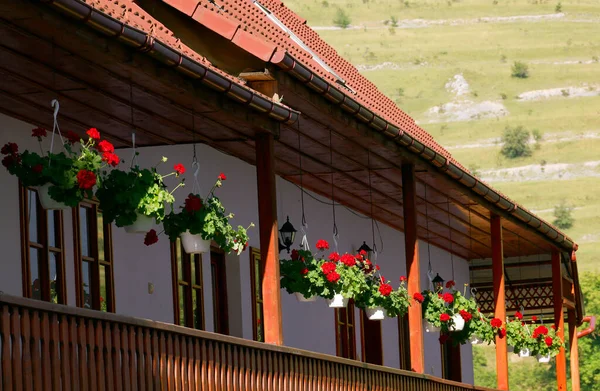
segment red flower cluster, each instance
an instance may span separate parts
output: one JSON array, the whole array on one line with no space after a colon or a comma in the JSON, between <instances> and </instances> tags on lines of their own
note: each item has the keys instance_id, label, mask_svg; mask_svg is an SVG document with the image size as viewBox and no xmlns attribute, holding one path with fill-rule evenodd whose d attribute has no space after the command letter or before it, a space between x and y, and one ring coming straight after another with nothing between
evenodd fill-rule
<instances>
[{"instance_id":1,"label":"red flower cluster","mask_svg":"<svg viewBox=\"0 0 600 391\"><path fill-rule=\"evenodd\" d=\"M496 328L500 328L502 325L502 320L501 320L497 318L493 318L490 323L492 327Z\"/></svg>"},{"instance_id":2,"label":"red flower cluster","mask_svg":"<svg viewBox=\"0 0 600 391\"><path fill-rule=\"evenodd\" d=\"M103 140L99 142L97 146L98 151L102 153L114 153L115 150L113 145L109 142L105 140Z\"/></svg>"},{"instance_id":3,"label":"red flower cluster","mask_svg":"<svg viewBox=\"0 0 600 391\"><path fill-rule=\"evenodd\" d=\"M455 286L455 284L454 280L451 280L446 283L446 288L449 289L450 289Z\"/></svg>"},{"instance_id":4,"label":"red flower cluster","mask_svg":"<svg viewBox=\"0 0 600 391\"><path fill-rule=\"evenodd\" d=\"M47 130L43 128L39 127L38 128L34 128L32 131L32 137L36 137L39 139L40 139L47 136Z\"/></svg>"},{"instance_id":5,"label":"red flower cluster","mask_svg":"<svg viewBox=\"0 0 600 391\"><path fill-rule=\"evenodd\" d=\"M373 268L372 263L370 260L366 259L363 261L364 269L364 273L369 273L373 271Z\"/></svg>"},{"instance_id":6,"label":"red flower cluster","mask_svg":"<svg viewBox=\"0 0 600 391\"><path fill-rule=\"evenodd\" d=\"M329 275L330 273L335 272L336 268L336 264L333 262L326 262L321 265L322 272L326 275Z\"/></svg>"},{"instance_id":7,"label":"red flower cluster","mask_svg":"<svg viewBox=\"0 0 600 391\"><path fill-rule=\"evenodd\" d=\"M323 250L329 249L329 243L326 241L321 239L317 241L316 246L317 249L322 251Z\"/></svg>"},{"instance_id":8,"label":"red flower cluster","mask_svg":"<svg viewBox=\"0 0 600 391\"><path fill-rule=\"evenodd\" d=\"M391 285L389 284L381 284L379 288L379 291L381 295L386 297L390 295L392 293L393 289Z\"/></svg>"},{"instance_id":9,"label":"red flower cluster","mask_svg":"<svg viewBox=\"0 0 600 391\"><path fill-rule=\"evenodd\" d=\"M174 169L176 173L177 176L184 174L186 170L184 166L180 163L174 165Z\"/></svg>"},{"instance_id":10,"label":"red flower cluster","mask_svg":"<svg viewBox=\"0 0 600 391\"><path fill-rule=\"evenodd\" d=\"M65 138L66 138L68 143L73 144L80 141L80 136L74 132L69 130L70 131L67 131L63 134Z\"/></svg>"},{"instance_id":11,"label":"red flower cluster","mask_svg":"<svg viewBox=\"0 0 600 391\"><path fill-rule=\"evenodd\" d=\"M521 320L523 319L523 316L521 312L518 311L514 313L516 314L514 315L516 319Z\"/></svg>"},{"instance_id":12,"label":"red flower cluster","mask_svg":"<svg viewBox=\"0 0 600 391\"><path fill-rule=\"evenodd\" d=\"M92 188L92 187L96 185L97 179L95 173L91 171L83 169L81 169L77 174L77 180L79 188L86 190L88 190Z\"/></svg>"},{"instance_id":13,"label":"red flower cluster","mask_svg":"<svg viewBox=\"0 0 600 391\"><path fill-rule=\"evenodd\" d=\"M86 133L89 137L95 140L99 140L100 138L100 134L96 128L90 128Z\"/></svg>"},{"instance_id":14,"label":"red flower cluster","mask_svg":"<svg viewBox=\"0 0 600 391\"><path fill-rule=\"evenodd\" d=\"M158 236L155 230L153 229L151 229L151 230L147 232L145 236L144 243L147 246L149 246L157 242L158 242Z\"/></svg>"},{"instance_id":15,"label":"red flower cluster","mask_svg":"<svg viewBox=\"0 0 600 391\"><path fill-rule=\"evenodd\" d=\"M439 319L440 317L440 321L445 322L449 321L450 320L450 316L448 314L444 313L441 313Z\"/></svg>"},{"instance_id":16,"label":"red flower cluster","mask_svg":"<svg viewBox=\"0 0 600 391\"><path fill-rule=\"evenodd\" d=\"M3 157L2 164L7 168L20 161L20 157L18 154L18 145L14 143L9 142L0 149L0 153L8 156Z\"/></svg>"},{"instance_id":17,"label":"red flower cluster","mask_svg":"<svg viewBox=\"0 0 600 391\"><path fill-rule=\"evenodd\" d=\"M498 334L500 338L504 338L506 335L506 329L504 328L502 328L498 330Z\"/></svg>"},{"instance_id":18,"label":"red flower cluster","mask_svg":"<svg viewBox=\"0 0 600 391\"><path fill-rule=\"evenodd\" d=\"M219 180L223 181L227 179L226 175L224 173L220 173L218 177Z\"/></svg>"},{"instance_id":19,"label":"red flower cluster","mask_svg":"<svg viewBox=\"0 0 600 391\"><path fill-rule=\"evenodd\" d=\"M340 275L336 272L334 271L326 275L327 280L331 283L338 283L336 282L340 279Z\"/></svg>"},{"instance_id":20,"label":"red flower cluster","mask_svg":"<svg viewBox=\"0 0 600 391\"><path fill-rule=\"evenodd\" d=\"M291 259L295 261L299 259L299 251L295 249L293 249L291 253Z\"/></svg>"},{"instance_id":21,"label":"red flower cluster","mask_svg":"<svg viewBox=\"0 0 600 391\"><path fill-rule=\"evenodd\" d=\"M419 292L415 292L413 296L413 299L419 303L423 303L424 300L424 296Z\"/></svg>"},{"instance_id":22,"label":"red flower cluster","mask_svg":"<svg viewBox=\"0 0 600 391\"><path fill-rule=\"evenodd\" d=\"M548 333L548 328L545 326L541 325L534 329L532 336L533 338L537 338L541 335L547 335Z\"/></svg>"},{"instance_id":23,"label":"red flower cluster","mask_svg":"<svg viewBox=\"0 0 600 391\"><path fill-rule=\"evenodd\" d=\"M32 171L39 174L40 173L43 171L43 166L42 164L38 164L32 167Z\"/></svg>"},{"instance_id":24,"label":"red flower cluster","mask_svg":"<svg viewBox=\"0 0 600 391\"><path fill-rule=\"evenodd\" d=\"M360 250L359 255L363 257L367 256L368 254L367 255L367 251L363 250Z\"/></svg>"},{"instance_id":25,"label":"red flower cluster","mask_svg":"<svg viewBox=\"0 0 600 391\"><path fill-rule=\"evenodd\" d=\"M472 318L472 314L465 310L460 310L460 312L459 312L461 316L464 320L466 322L470 321Z\"/></svg>"},{"instance_id":26,"label":"red flower cluster","mask_svg":"<svg viewBox=\"0 0 600 391\"><path fill-rule=\"evenodd\" d=\"M406 282L407 280L408 279L404 276L401 276L399 280L401 281L399 282Z\"/></svg>"},{"instance_id":27,"label":"red flower cluster","mask_svg":"<svg viewBox=\"0 0 600 391\"><path fill-rule=\"evenodd\" d=\"M345 254L341 256L340 261L341 262L345 265L349 267L351 267L356 265L356 262L355 257L349 254Z\"/></svg>"},{"instance_id":28,"label":"red flower cluster","mask_svg":"<svg viewBox=\"0 0 600 391\"><path fill-rule=\"evenodd\" d=\"M553 343L553 339L550 337L546 337L544 341L548 347L551 347Z\"/></svg>"},{"instance_id":29,"label":"red flower cluster","mask_svg":"<svg viewBox=\"0 0 600 391\"><path fill-rule=\"evenodd\" d=\"M328 258L330 261L337 262L340 260L340 256L338 252L331 252Z\"/></svg>"},{"instance_id":30,"label":"red flower cluster","mask_svg":"<svg viewBox=\"0 0 600 391\"><path fill-rule=\"evenodd\" d=\"M304 268L301 270L301 274L304 275L308 274L309 270L308 268Z\"/></svg>"},{"instance_id":31,"label":"red flower cluster","mask_svg":"<svg viewBox=\"0 0 600 391\"><path fill-rule=\"evenodd\" d=\"M184 208L186 212L191 213L198 211L202 208L202 199L198 196L191 194L185 199L184 204Z\"/></svg>"},{"instance_id":32,"label":"red flower cluster","mask_svg":"<svg viewBox=\"0 0 600 391\"><path fill-rule=\"evenodd\" d=\"M454 298L452 294L447 292L442 295L442 299L447 303L449 304L453 302L454 300Z\"/></svg>"},{"instance_id":33,"label":"red flower cluster","mask_svg":"<svg viewBox=\"0 0 600 391\"><path fill-rule=\"evenodd\" d=\"M533 322L537 321L537 316L532 316L532 320Z\"/></svg>"}]
</instances>

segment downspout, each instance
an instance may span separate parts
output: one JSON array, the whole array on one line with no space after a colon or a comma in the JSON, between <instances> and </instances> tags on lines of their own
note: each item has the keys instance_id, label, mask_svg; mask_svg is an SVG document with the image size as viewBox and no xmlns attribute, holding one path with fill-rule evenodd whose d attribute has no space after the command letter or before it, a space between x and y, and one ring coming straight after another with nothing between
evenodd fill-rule
<instances>
[{"instance_id":1,"label":"downspout","mask_svg":"<svg viewBox=\"0 0 600 391\"><path fill-rule=\"evenodd\" d=\"M290 124L294 123L298 120L299 112L275 103L270 99L250 89L238 84L208 67L186 56L145 32L130 26L106 14L79 0L41 0L62 12L73 17L106 35L111 36L141 52L147 53L155 59L168 66L175 69L193 79L198 81L240 103L248 105L254 110L265 114L279 122Z\"/></svg>"},{"instance_id":2,"label":"downspout","mask_svg":"<svg viewBox=\"0 0 600 391\"><path fill-rule=\"evenodd\" d=\"M577 337L578 339L586 336L592 333L595 329L596 317L594 316L587 316L583 318L583 322L589 322L589 324L587 328L578 332Z\"/></svg>"}]
</instances>

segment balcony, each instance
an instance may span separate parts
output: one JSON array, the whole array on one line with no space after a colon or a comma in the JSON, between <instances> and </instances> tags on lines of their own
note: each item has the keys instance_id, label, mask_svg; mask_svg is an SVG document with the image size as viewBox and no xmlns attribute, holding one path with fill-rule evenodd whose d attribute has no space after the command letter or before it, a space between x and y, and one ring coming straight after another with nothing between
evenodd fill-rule
<instances>
[{"instance_id":1,"label":"balcony","mask_svg":"<svg viewBox=\"0 0 600 391\"><path fill-rule=\"evenodd\" d=\"M290 390L397 390L430 391L491 390L396 369L367 364L317 353L272 345L141 319L53 304L0 294L1 382L3 390L43 390L47 389L102 390Z\"/></svg>"}]
</instances>

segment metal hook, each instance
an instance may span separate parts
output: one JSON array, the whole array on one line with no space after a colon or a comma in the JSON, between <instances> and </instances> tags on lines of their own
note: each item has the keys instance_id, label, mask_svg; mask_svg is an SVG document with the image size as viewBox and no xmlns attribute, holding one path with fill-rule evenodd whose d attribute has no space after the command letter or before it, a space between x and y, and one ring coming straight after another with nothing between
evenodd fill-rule
<instances>
[{"instance_id":1,"label":"metal hook","mask_svg":"<svg viewBox=\"0 0 600 391\"><path fill-rule=\"evenodd\" d=\"M51 101L51 105L54 109L53 114L54 120L56 123L58 113L59 111L60 105L58 101L59 100L54 99Z\"/></svg>"}]
</instances>

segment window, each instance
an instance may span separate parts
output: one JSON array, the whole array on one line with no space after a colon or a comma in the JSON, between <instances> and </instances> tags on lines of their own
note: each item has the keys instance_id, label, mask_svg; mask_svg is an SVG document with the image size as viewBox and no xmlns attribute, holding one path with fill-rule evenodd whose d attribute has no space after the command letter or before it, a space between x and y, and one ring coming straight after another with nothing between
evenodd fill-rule
<instances>
[{"instance_id":1,"label":"window","mask_svg":"<svg viewBox=\"0 0 600 391\"><path fill-rule=\"evenodd\" d=\"M108 312L114 312L115 308L114 298L111 229L110 224L104 224L103 216L96 202L86 200L73 210L74 243L77 306Z\"/></svg>"},{"instance_id":2,"label":"window","mask_svg":"<svg viewBox=\"0 0 600 391\"><path fill-rule=\"evenodd\" d=\"M211 272L212 286L213 308L214 332L222 334L229 334L228 314L227 295L226 273L225 262L225 253L221 250L212 249L211 252Z\"/></svg>"},{"instance_id":3,"label":"window","mask_svg":"<svg viewBox=\"0 0 600 391\"><path fill-rule=\"evenodd\" d=\"M261 258L260 249L251 248L250 255L250 263L252 308L253 328L253 339L260 342L264 342L263 311L262 281L263 269Z\"/></svg>"},{"instance_id":4,"label":"window","mask_svg":"<svg viewBox=\"0 0 600 391\"><path fill-rule=\"evenodd\" d=\"M410 351L410 332L408 318L408 314L406 314L402 317L398 317L398 331L399 339L400 369L407 370L411 370Z\"/></svg>"},{"instance_id":5,"label":"window","mask_svg":"<svg viewBox=\"0 0 600 391\"><path fill-rule=\"evenodd\" d=\"M364 310L360 310L361 316L361 338L362 360L364 362L372 364L383 365L382 329L380 321L375 321L369 320Z\"/></svg>"},{"instance_id":6,"label":"window","mask_svg":"<svg viewBox=\"0 0 600 391\"><path fill-rule=\"evenodd\" d=\"M335 311L336 341L336 355L343 358L356 359L356 342L355 329L354 310L355 308L353 300L349 300L347 308L336 308Z\"/></svg>"},{"instance_id":7,"label":"window","mask_svg":"<svg viewBox=\"0 0 600 391\"><path fill-rule=\"evenodd\" d=\"M442 377L445 379L462 382L461 358L460 349L460 345L456 346L453 343L449 338L445 343L441 344L442 368Z\"/></svg>"},{"instance_id":8,"label":"window","mask_svg":"<svg viewBox=\"0 0 600 391\"><path fill-rule=\"evenodd\" d=\"M37 192L38 191L20 186L21 237L22 247L23 295L25 297L57 303L66 304L64 248L63 223L63 212L58 210L44 210L39 203Z\"/></svg>"},{"instance_id":9,"label":"window","mask_svg":"<svg viewBox=\"0 0 600 391\"><path fill-rule=\"evenodd\" d=\"M171 244L172 272L174 292L173 292L175 315L175 324L195 329L204 330L205 326L204 311L202 259L199 254L187 254L183 249L181 242L178 238L177 241Z\"/></svg>"}]
</instances>

